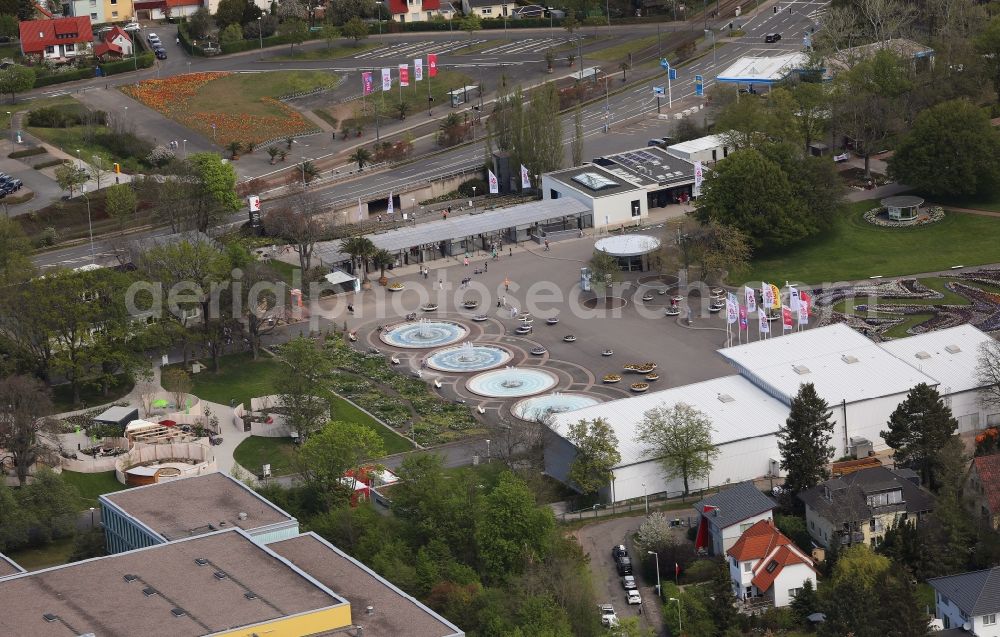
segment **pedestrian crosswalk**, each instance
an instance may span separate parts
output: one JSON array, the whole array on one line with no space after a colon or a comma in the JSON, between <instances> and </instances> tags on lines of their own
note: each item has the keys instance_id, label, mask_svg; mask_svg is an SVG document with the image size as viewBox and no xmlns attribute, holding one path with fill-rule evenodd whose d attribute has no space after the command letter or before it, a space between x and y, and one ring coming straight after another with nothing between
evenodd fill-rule
<instances>
[{"instance_id":1,"label":"pedestrian crosswalk","mask_svg":"<svg viewBox=\"0 0 1000 637\"><path fill-rule=\"evenodd\" d=\"M466 52L478 55L505 55L539 53L551 48L574 42L578 37L563 38L559 37L551 38L528 38L511 41L502 41L494 46L488 46L490 41L486 39L465 39L449 41L419 41L398 43L365 51L352 56L356 59L374 59L415 57L433 53L438 55L452 53L461 55ZM487 44L485 49L479 48Z\"/></svg>"}]
</instances>

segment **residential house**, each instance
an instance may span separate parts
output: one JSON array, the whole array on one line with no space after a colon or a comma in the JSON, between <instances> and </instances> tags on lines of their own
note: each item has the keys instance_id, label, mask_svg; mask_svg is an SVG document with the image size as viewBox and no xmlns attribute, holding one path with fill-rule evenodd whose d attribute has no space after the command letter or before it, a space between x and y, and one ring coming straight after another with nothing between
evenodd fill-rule
<instances>
[{"instance_id":1,"label":"residential house","mask_svg":"<svg viewBox=\"0 0 1000 637\"><path fill-rule=\"evenodd\" d=\"M755 523L743 533L734 545L726 552L734 594L741 599L764 598L776 607L788 606L808 580L815 590L817 573L811 559L788 538L777 529L771 520L762 520Z\"/></svg>"},{"instance_id":2,"label":"residential house","mask_svg":"<svg viewBox=\"0 0 1000 637\"><path fill-rule=\"evenodd\" d=\"M131 19L135 14L133 0L69 0L63 3L63 14L78 17L89 17L93 24L100 24L118 22L124 22Z\"/></svg>"},{"instance_id":3,"label":"residential house","mask_svg":"<svg viewBox=\"0 0 1000 637\"><path fill-rule=\"evenodd\" d=\"M139 20L162 20L170 18L192 16L202 5L201 0L134 0L134 12Z\"/></svg>"},{"instance_id":4,"label":"residential house","mask_svg":"<svg viewBox=\"0 0 1000 637\"><path fill-rule=\"evenodd\" d=\"M919 485L919 477L911 470L873 467L828 480L798 495L805 505L807 526L811 537L819 544L827 548L836 542L845 545L864 543L877 547L887 531L898 523L914 524L934 508L934 497Z\"/></svg>"},{"instance_id":5,"label":"residential house","mask_svg":"<svg viewBox=\"0 0 1000 637\"><path fill-rule=\"evenodd\" d=\"M132 56L133 50L133 43L128 33L118 26L114 26L108 31L101 34L100 41L94 47L94 56L103 59L115 58L113 59L119 59Z\"/></svg>"},{"instance_id":6,"label":"residential house","mask_svg":"<svg viewBox=\"0 0 1000 637\"><path fill-rule=\"evenodd\" d=\"M495 0L462 0L463 11L466 15L470 15L474 14L484 19L510 17L513 10L519 6L514 2L499 2Z\"/></svg>"},{"instance_id":7,"label":"residential house","mask_svg":"<svg viewBox=\"0 0 1000 637\"><path fill-rule=\"evenodd\" d=\"M736 544L741 535L757 522L773 520L773 511L778 505L755 487L753 481L746 481L725 488L719 492L700 501L694 507L699 516L699 521L695 547L715 555L722 555Z\"/></svg>"},{"instance_id":8,"label":"residential house","mask_svg":"<svg viewBox=\"0 0 1000 637\"><path fill-rule=\"evenodd\" d=\"M431 21L440 12L441 6L440 0L389 0L388 5L391 15L391 19L398 22L416 22Z\"/></svg>"},{"instance_id":9,"label":"residential house","mask_svg":"<svg viewBox=\"0 0 1000 637\"><path fill-rule=\"evenodd\" d=\"M36 56L49 60L65 60L90 54L93 35L90 17L65 17L52 19L23 21L19 23L20 42L22 55L27 57Z\"/></svg>"},{"instance_id":10,"label":"residential house","mask_svg":"<svg viewBox=\"0 0 1000 637\"><path fill-rule=\"evenodd\" d=\"M928 583L935 591L935 607L936 617L942 621L945 629L963 629L968 633L976 637L1000 637L1000 624L997 620L1000 613L1000 566L989 569L929 579Z\"/></svg>"},{"instance_id":11,"label":"residential house","mask_svg":"<svg viewBox=\"0 0 1000 637\"><path fill-rule=\"evenodd\" d=\"M995 530L1000 529L1000 454L975 457L971 464L964 491L966 503L973 515L979 517L984 524Z\"/></svg>"}]
</instances>

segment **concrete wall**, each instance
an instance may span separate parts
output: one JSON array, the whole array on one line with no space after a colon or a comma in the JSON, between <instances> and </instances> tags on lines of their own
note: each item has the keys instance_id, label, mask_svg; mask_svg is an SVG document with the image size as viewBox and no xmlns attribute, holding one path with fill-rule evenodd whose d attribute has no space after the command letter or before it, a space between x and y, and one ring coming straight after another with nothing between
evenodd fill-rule
<instances>
[{"instance_id":1,"label":"concrete wall","mask_svg":"<svg viewBox=\"0 0 1000 637\"><path fill-rule=\"evenodd\" d=\"M189 477L217 472L217 467L214 454L209 446L200 443L190 442L179 442L174 443L150 445L139 443L127 454L118 457L115 468L116 477L121 484L126 484L125 472L132 467L157 461L164 461L174 459L181 459L194 460L196 464L191 465L190 469L182 471L181 477Z\"/></svg>"},{"instance_id":2,"label":"concrete wall","mask_svg":"<svg viewBox=\"0 0 1000 637\"><path fill-rule=\"evenodd\" d=\"M430 183L415 185L411 189L407 189L393 193L399 197L401 210L396 211L397 215L403 212L410 213L412 206L410 199L416 199L419 211L419 202L430 199L455 191L460 184L470 179L483 177L480 170L471 170L459 174L432 181ZM358 205L356 200L352 202L345 202L333 208L325 216L336 222L343 223L357 222ZM367 210L366 202L362 199L362 207Z\"/></svg>"}]
</instances>

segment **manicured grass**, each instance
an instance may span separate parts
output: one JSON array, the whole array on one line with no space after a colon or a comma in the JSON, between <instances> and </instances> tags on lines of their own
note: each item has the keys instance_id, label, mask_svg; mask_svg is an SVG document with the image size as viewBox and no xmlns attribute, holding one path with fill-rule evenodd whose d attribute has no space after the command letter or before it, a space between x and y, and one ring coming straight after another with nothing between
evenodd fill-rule
<instances>
[{"instance_id":1,"label":"manicured grass","mask_svg":"<svg viewBox=\"0 0 1000 637\"><path fill-rule=\"evenodd\" d=\"M74 548L74 538L64 538L52 542L42 547L32 548L9 552L7 556L28 571L32 571L67 563Z\"/></svg>"},{"instance_id":2,"label":"manicured grass","mask_svg":"<svg viewBox=\"0 0 1000 637\"><path fill-rule=\"evenodd\" d=\"M629 53L635 54L652 46L657 43L657 35L652 35L640 38L632 39L625 42L585 55L585 59L594 59L617 62L627 61Z\"/></svg>"},{"instance_id":3,"label":"manicured grass","mask_svg":"<svg viewBox=\"0 0 1000 637\"><path fill-rule=\"evenodd\" d=\"M187 107L195 112L219 112L249 116L284 117L285 111L272 101L264 98L277 98L289 94L321 88L334 87L337 76L323 71L283 71L281 72L249 73L238 73L229 75L204 84L187 103Z\"/></svg>"},{"instance_id":4,"label":"manicured grass","mask_svg":"<svg viewBox=\"0 0 1000 637\"><path fill-rule=\"evenodd\" d=\"M61 475L64 482L76 487L80 494L80 509L85 510L98 506L98 496L108 493L124 490L126 486L122 484L116 479L114 471L94 473L83 473L64 470Z\"/></svg>"},{"instance_id":5,"label":"manicured grass","mask_svg":"<svg viewBox=\"0 0 1000 637\"><path fill-rule=\"evenodd\" d=\"M313 113L318 117L323 120L327 123L335 130L337 129L339 124L339 120L335 117L328 111L322 108L313 109Z\"/></svg>"},{"instance_id":6,"label":"manicured grass","mask_svg":"<svg viewBox=\"0 0 1000 637\"><path fill-rule=\"evenodd\" d=\"M248 405L251 397L275 394L275 381L283 371L284 364L264 354L254 362L251 353L241 353L222 357L220 363L220 373L212 371L210 360L201 361L210 367L193 376L193 393L204 400L221 404L229 405L231 400Z\"/></svg>"},{"instance_id":7,"label":"manicured grass","mask_svg":"<svg viewBox=\"0 0 1000 637\"><path fill-rule=\"evenodd\" d=\"M272 475L276 476L287 475L298 472L295 467L296 448L290 439L252 436L240 443L234 451L234 459L243 467L255 475L259 475L264 464L270 464Z\"/></svg>"},{"instance_id":8,"label":"manicured grass","mask_svg":"<svg viewBox=\"0 0 1000 637\"><path fill-rule=\"evenodd\" d=\"M798 245L755 258L748 272L741 273L740 280L797 281L812 284L864 279L877 275L888 277L949 269L953 265L973 266L1000 261L1000 241L995 240L1000 232L1000 218L969 214L948 212L941 223L904 229L875 227L864 221L862 213L878 205L877 201L869 200L854 204L843 214L836 219L830 231Z\"/></svg>"},{"instance_id":9,"label":"manicured grass","mask_svg":"<svg viewBox=\"0 0 1000 637\"><path fill-rule=\"evenodd\" d=\"M81 404L74 406L71 387L67 384L58 385L53 388L53 403L57 413L69 411L87 406L91 407L113 402L128 394L133 389L133 382L124 375L118 375L108 394L104 394L100 388L90 385L83 385L80 394Z\"/></svg>"},{"instance_id":10,"label":"manicured grass","mask_svg":"<svg viewBox=\"0 0 1000 637\"><path fill-rule=\"evenodd\" d=\"M298 266L282 261L273 258L267 266L272 269L280 276L283 281L293 287L297 287L293 283L293 276L296 271L302 272Z\"/></svg>"},{"instance_id":11,"label":"manicured grass","mask_svg":"<svg viewBox=\"0 0 1000 637\"><path fill-rule=\"evenodd\" d=\"M382 45L375 43L359 43L355 45L353 44L326 47L304 51L299 51L290 55L280 56L273 59L284 60L313 60L347 58L352 57L358 54L372 49L377 48Z\"/></svg>"},{"instance_id":12,"label":"manicured grass","mask_svg":"<svg viewBox=\"0 0 1000 637\"><path fill-rule=\"evenodd\" d=\"M395 83L392 91L372 94L367 100L360 103L366 114L363 121L374 124L374 108L378 107L383 117L392 118L398 117L397 105L401 98L409 108L408 116L420 115L426 112L428 103L427 98L427 76L422 82L414 82L411 74L411 85L400 90ZM466 86L473 86L478 84L473 78L456 71L441 69L435 78L430 80L431 94L434 99L433 108L450 107L450 99L447 94L451 90ZM478 93L470 88L468 105L479 102Z\"/></svg>"},{"instance_id":13,"label":"manicured grass","mask_svg":"<svg viewBox=\"0 0 1000 637\"><path fill-rule=\"evenodd\" d=\"M193 393L204 400L227 405L233 399L248 406L250 398L275 394L276 379L283 373L284 363L265 355L255 362L250 354L236 354L221 358L220 373L204 370L192 377L194 382ZM385 427L341 398L331 396L331 420L348 420L369 427L382 438L387 455L412 450L412 443Z\"/></svg>"}]
</instances>

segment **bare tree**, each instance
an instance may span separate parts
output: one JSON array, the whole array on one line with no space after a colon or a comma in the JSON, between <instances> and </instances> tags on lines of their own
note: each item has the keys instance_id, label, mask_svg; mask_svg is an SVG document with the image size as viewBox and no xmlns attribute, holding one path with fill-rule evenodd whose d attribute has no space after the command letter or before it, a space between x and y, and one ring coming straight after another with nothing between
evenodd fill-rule
<instances>
[{"instance_id":1,"label":"bare tree","mask_svg":"<svg viewBox=\"0 0 1000 637\"><path fill-rule=\"evenodd\" d=\"M316 243L328 228L320 217L322 207L314 191L299 187L289 198L286 206L277 209L270 213L264 221L268 231L281 236L294 244L299 255L300 267L304 273L310 268L313 251Z\"/></svg>"},{"instance_id":2,"label":"bare tree","mask_svg":"<svg viewBox=\"0 0 1000 637\"><path fill-rule=\"evenodd\" d=\"M976 371L979 383L981 387L980 394L980 400L986 406L1000 407L1000 342L991 339L989 342L983 343L980 347Z\"/></svg>"},{"instance_id":3,"label":"bare tree","mask_svg":"<svg viewBox=\"0 0 1000 637\"><path fill-rule=\"evenodd\" d=\"M819 55L834 54L841 55L846 49L856 46L862 42L863 35L857 12L853 7L841 6L830 6L824 17L823 28L816 33L812 41L814 51Z\"/></svg>"},{"instance_id":4,"label":"bare tree","mask_svg":"<svg viewBox=\"0 0 1000 637\"><path fill-rule=\"evenodd\" d=\"M0 381L0 452L11 455L17 477L20 485L25 485L32 467L43 454L48 444L54 444L56 430L55 423L43 417L51 413L52 405L47 389L44 384L33 378L25 376L11 376Z\"/></svg>"},{"instance_id":5,"label":"bare tree","mask_svg":"<svg viewBox=\"0 0 1000 637\"><path fill-rule=\"evenodd\" d=\"M912 3L903 3L896 0L862 0L857 4L861 20L870 38L883 47L888 40L900 37L906 33L916 16Z\"/></svg>"}]
</instances>

